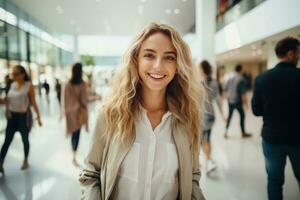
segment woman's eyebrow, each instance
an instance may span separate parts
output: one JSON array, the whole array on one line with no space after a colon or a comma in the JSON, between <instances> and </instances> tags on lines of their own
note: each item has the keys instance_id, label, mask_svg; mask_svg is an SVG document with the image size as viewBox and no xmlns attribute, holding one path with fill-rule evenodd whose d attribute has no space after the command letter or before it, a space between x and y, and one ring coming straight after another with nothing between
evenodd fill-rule
<instances>
[{"instance_id":1,"label":"woman's eyebrow","mask_svg":"<svg viewBox=\"0 0 300 200\"><path fill-rule=\"evenodd\" d=\"M166 51L168 52L164 52L164 54L173 54L175 57L177 55L176 52L172 51Z\"/></svg>"},{"instance_id":2,"label":"woman's eyebrow","mask_svg":"<svg viewBox=\"0 0 300 200\"><path fill-rule=\"evenodd\" d=\"M167 51L163 53L166 54L174 54L172 55L176 56L176 52L172 51ZM152 49L144 49L144 53L146 51L147 53L147 51L151 52L156 53L156 51Z\"/></svg>"},{"instance_id":3,"label":"woman's eyebrow","mask_svg":"<svg viewBox=\"0 0 300 200\"><path fill-rule=\"evenodd\" d=\"M155 53L156 53L156 51L152 49L144 49L144 51L149 51Z\"/></svg>"}]
</instances>

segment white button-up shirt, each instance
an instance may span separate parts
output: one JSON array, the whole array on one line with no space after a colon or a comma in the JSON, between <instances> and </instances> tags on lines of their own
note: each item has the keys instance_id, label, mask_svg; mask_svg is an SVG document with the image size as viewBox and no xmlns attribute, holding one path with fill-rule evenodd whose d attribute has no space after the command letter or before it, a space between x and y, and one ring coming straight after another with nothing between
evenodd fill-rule
<instances>
[{"instance_id":1,"label":"white button-up shirt","mask_svg":"<svg viewBox=\"0 0 300 200\"><path fill-rule=\"evenodd\" d=\"M139 199L148 200L176 200L178 193L178 171L179 167L176 147L173 140L171 130L171 122L172 114L168 112L164 114L159 125L153 130L150 121L147 116L146 110L142 108L141 114L135 123L136 135L135 142L123 161L120 168L119 174L114 191L112 195L112 199L117 200L141 200Z\"/></svg>"}]
</instances>

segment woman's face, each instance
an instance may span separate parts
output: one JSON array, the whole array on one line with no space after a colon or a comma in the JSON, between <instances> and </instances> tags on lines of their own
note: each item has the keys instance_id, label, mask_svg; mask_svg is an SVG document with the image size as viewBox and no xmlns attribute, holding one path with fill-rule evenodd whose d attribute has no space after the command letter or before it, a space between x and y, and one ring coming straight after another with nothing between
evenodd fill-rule
<instances>
[{"instance_id":1,"label":"woman's face","mask_svg":"<svg viewBox=\"0 0 300 200\"><path fill-rule=\"evenodd\" d=\"M138 70L139 76L142 81L142 85L144 89L146 88L152 91L164 91L168 85L174 77L176 72L176 67L177 63L176 58L176 51L169 37L161 33L155 33L147 38L142 44L138 54Z\"/></svg>"},{"instance_id":2,"label":"woman's face","mask_svg":"<svg viewBox=\"0 0 300 200\"><path fill-rule=\"evenodd\" d=\"M14 67L12 70L12 78L14 81L23 80L24 78L24 73L23 75L17 67Z\"/></svg>"}]
</instances>

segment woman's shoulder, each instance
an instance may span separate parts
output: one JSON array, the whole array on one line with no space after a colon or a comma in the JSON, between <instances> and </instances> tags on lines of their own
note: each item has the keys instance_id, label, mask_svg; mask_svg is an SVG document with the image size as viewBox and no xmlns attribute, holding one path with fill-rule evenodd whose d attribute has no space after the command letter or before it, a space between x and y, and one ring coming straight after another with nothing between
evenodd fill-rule
<instances>
[{"instance_id":1,"label":"woman's shoulder","mask_svg":"<svg viewBox=\"0 0 300 200\"><path fill-rule=\"evenodd\" d=\"M83 81L79 84L79 85L84 88L86 88L88 86L87 82Z\"/></svg>"},{"instance_id":2,"label":"woman's shoulder","mask_svg":"<svg viewBox=\"0 0 300 200\"><path fill-rule=\"evenodd\" d=\"M94 132L100 134L102 138L105 134L104 133L106 129L106 123L105 116L103 110L103 108L102 108L98 109L98 110L96 122L95 128Z\"/></svg>"},{"instance_id":3,"label":"woman's shoulder","mask_svg":"<svg viewBox=\"0 0 300 200\"><path fill-rule=\"evenodd\" d=\"M72 86L70 82L71 81L67 81L63 83L62 82L62 86L65 91L71 90L70 89Z\"/></svg>"},{"instance_id":4,"label":"woman's shoulder","mask_svg":"<svg viewBox=\"0 0 300 200\"><path fill-rule=\"evenodd\" d=\"M26 81L24 84L25 88L28 89L32 88L33 86L32 82L30 81Z\"/></svg>"},{"instance_id":5,"label":"woman's shoulder","mask_svg":"<svg viewBox=\"0 0 300 200\"><path fill-rule=\"evenodd\" d=\"M77 84L72 84L69 80L68 82L72 87L81 88L86 88L87 87L87 83L84 81L81 82Z\"/></svg>"},{"instance_id":6,"label":"woman's shoulder","mask_svg":"<svg viewBox=\"0 0 300 200\"><path fill-rule=\"evenodd\" d=\"M96 123L101 125L103 128L105 125L105 118L103 106L101 106L98 110L96 115L97 115Z\"/></svg>"}]
</instances>

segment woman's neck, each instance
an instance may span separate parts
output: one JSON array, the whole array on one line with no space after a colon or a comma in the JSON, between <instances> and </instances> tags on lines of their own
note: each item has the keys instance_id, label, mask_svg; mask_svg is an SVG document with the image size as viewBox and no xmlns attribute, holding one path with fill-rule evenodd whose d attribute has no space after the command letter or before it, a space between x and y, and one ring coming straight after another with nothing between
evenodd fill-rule
<instances>
[{"instance_id":1,"label":"woman's neck","mask_svg":"<svg viewBox=\"0 0 300 200\"><path fill-rule=\"evenodd\" d=\"M22 85L25 83L25 80L16 80L15 83L16 81L17 85L21 86Z\"/></svg>"},{"instance_id":2,"label":"woman's neck","mask_svg":"<svg viewBox=\"0 0 300 200\"><path fill-rule=\"evenodd\" d=\"M152 112L164 110L167 110L167 106L166 102L165 93L167 91L152 91L148 89L143 88L142 91L142 105L148 112Z\"/></svg>"}]
</instances>

